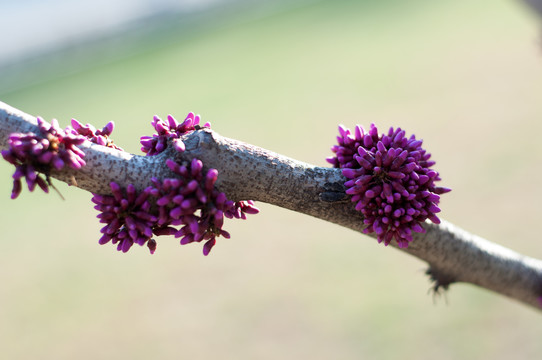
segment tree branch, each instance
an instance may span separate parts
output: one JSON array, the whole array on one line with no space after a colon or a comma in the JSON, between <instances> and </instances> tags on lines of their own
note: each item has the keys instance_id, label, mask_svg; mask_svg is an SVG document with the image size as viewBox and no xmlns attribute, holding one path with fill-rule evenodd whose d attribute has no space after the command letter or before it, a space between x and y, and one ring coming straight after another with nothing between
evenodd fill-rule
<instances>
[{"instance_id":1,"label":"tree branch","mask_svg":"<svg viewBox=\"0 0 542 360\"><path fill-rule=\"evenodd\" d=\"M157 156L138 156L87 142L79 146L85 153L86 166L76 171L67 167L61 171L52 171L51 176L93 193L110 194L109 182L114 181L124 187L131 183L138 189L143 189L151 184L150 177L162 178L175 176L164 163L169 158L179 161L189 161L197 157L208 168L215 168L220 172L216 186L234 201L251 199L264 202L316 217L359 232L364 230L363 217L347 198L342 184L346 181L339 169L318 167L295 160L255 146L221 136L212 130L204 128L182 136L187 149L180 154L171 146ZM466 282L491 290L542 310L542 261L524 256L471 234L443 220L440 225L425 223L426 234L414 234L414 241L405 249L399 249L428 263L430 267L428 273L434 281L434 290L447 289L451 283ZM15 132L38 132L36 118L0 102L0 149L7 148L9 134Z\"/></svg>"}]
</instances>

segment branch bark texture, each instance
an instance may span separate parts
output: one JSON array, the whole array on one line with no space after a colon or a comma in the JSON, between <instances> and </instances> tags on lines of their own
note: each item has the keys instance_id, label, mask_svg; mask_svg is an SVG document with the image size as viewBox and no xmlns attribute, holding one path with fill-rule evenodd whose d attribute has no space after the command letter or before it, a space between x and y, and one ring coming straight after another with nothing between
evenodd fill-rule
<instances>
[{"instance_id":1,"label":"branch bark texture","mask_svg":"<svg viewBox=\"0 0 542 360\"><path fill-rule=\"evenodd\" d=\"M131 183L138 189L143 189L151 184L151 177L163 178L175 176L164 163L169 158L178 161L190 161L194 158L201 160L206 167L218 169L219 175L216 186L232 200L252 200L264 202L319 218L359 232L364 230L363 217L346 197L342 185L346 180L339 169L318 167L289 158L253 145L224 137L209 129L202 129L187 134L182 138L187 149L180 154L171 146L157 156L138 156L87 142L79 146L85 153L86 166L79 170L66 169L51 172L51 176L93 193L110 194L109 184L112 180L124 187ZM430 264L428 272L435 282L435 290L457 282L471 283L509 297L542 310L542 261L522 255L469 233L443 220L440 225L425 223L426 234L416 234L407 249L399 249ZM7 149L9 134L15 132L38 132L36 118L0 102L0 149Z\"/></svg>"}]
</instances>

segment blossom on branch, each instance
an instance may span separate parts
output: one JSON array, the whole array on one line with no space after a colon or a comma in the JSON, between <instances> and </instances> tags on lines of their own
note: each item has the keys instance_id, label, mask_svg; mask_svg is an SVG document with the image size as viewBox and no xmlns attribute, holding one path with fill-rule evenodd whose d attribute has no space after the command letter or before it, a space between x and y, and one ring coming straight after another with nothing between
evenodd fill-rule
<instances>
[{"instance_id":1,"label":"blossom on branch","mask_svg":"<svg viewBox=\"0 0 542 360\"><path fill-rule=\"evenodd\" d=\"M182 123L178 123L176 119L172 115L168 115L166 122L159 117L155 115L151 124L157 132L157 133L152 136L145 136L141 137L140 142L142 146L141 150L148 155L155 155L165 150L168 139L174 139L173 143L177 151L185 151L184 143L178 138L182 135L198 129L199 128L200 116L190 112ZM207 122L203 126L210 128L211 124Z\"/></svg>"},{"instance_id":2,"label":"blossom on branch","mask_svg":"<svg viewBox=\"0 0 542 360\"><path fill-rule=\"evenodd\" d=\"M109 137L112 133L114 129L114 123L115 122L111 121L104 126L101 130L97 130L93 125L89 124L83 125L78 121L76 119L72 119L71 122L73 128L72 131L75 134L81 135L87 138L91 142L100 145L113 148L119 150L123 151L123 149L117 146Z\"/></svg>"},{"instance_id":3,"label":"blossom on branch","mask_svg":"<svg viewBox=\"0 0 542 360\"><path fill-rule=\"evenodd\" d=\"M85 154L77 146L84 142L85 138L77 134L69 127L62 131L55 118L50 124L37 116L39 134L29 133L12 133L8 138L9 149L1 152L4 159L15 166L13 187L11 197L13 199L17 198L22 189L21 178L25 178L29 191L33 191L37 184L44 192L48 192L50 183L49 174L51 169L60 170L66 165L74 169L79 169L86 164L83 158ZM45 175L45 179L41 177L40 173Z\"/></svg>"},{"instance_id":4,"label":"blossom on branch","mask_svg":"<svg viewBox=\"0 0 542 360\"><path fill-rule=\"evenodd\" d=\"M162 179L151 178L152 185L138 194L132 184L122 191L119 185L113 182L109 185L114 195L104 195L94 194L92 201L96 204L95 209L101 212L98 217L102 223L106 224L100 231L104 234L98 243L103 244L110 242L117 245L117 250L127 252L134 243L142 246L147 244L152 254L156 248L156 241L152 239L152 235L174 235L180 239L181 245L204 241L203 254L208 255L220 235L228 239L231 235L222 228L225 217L246 219L246 214L255 214L259 212L252 201L235 202L228 200L225 194L217 190L214 186L219 173L213 168L205 172L201 161L194 159L191 163L181 165L172 160L167 160L167 166L179 177Z\"/></svg>"},{"instance_id":5,"label":"blossom on branch","mask_svg":"<svg viewBox=\"0 0 542 360\"><path fill-rule=\"evenodd\" d=\"M252 201L244 202L235 202L228 200L225 194L217 190L214 185L218 177L218 171L210 168L206 173L203 169L203 163L197 159L193 159L190 165L186 164L181 165L171 160L167 160L167 166L180 177L170 181L170 186L163 185L156 179L152 179L157 190L161 188L161 197L158 201L161 221L182 226L174 235L181 238L181 245L197 242L205 241L203 251L206 256L215 244L217 237L222 236L229 239L230 234L222 228L224 221L224 217L246 219L246 214L255 214L260 211L254 206Z\"/></svg>"},{"instance_id":6,"label":"blossom on branch","mask_svg":"<svg viewBox=\"0 0 542 360\"><path fill-rule=\"evenodd\" d=\"M152 254L156 248L156 242L151 240L153 233L153 228L157 218L149 212L151 209L151 204L148 199L151 191L151 186L138 194L135 188L132 184L128 185L124 193L116 182L111 182L110 186L113 196L93 194L92 202L96 204L94 208L101 213L97 216L101 223L107 224L100 230L103 234L99 241L100 244L105 244L111 241L113 244L117 244L117 250L126 252L131 248L134 243L142 246L147 244Z\"/></svg>"},{"instance_id":7,"label":"blossom on branch","mask_svg":"<svg viewBox=\"0 0 542 360\"><path fill-rule=\"evenodd\" d=\"M368 132L360 126L356 126L353 134L345 127L339 125L338 145L331 147L336 156L327 159L334 167L341 168L344 176L349 180L345 182L346 193L351 196L351 201L355 203L355 209L364 214L365 233L376 233L378 241L388 245L394 238L399 247L407 247L412 240L412 231L424 233L423 222L428 219L435 223L441 222L436 215L440 210L437 206L441 195L451 189L436 186L435 182L440 180L439 174L430 168L436 163L430 159L431 155L421 147L422 141L416 139L414 135L407 138L404 130L391 128L386 134L379 134L376 126L372 123Z\"/></svg>"},{"instance_id":8,"label":"blossom on branch","mask_svg":"<svg viewBox=\"0 0 542 360\"><path fill-rule=\"evenodd\" d=\"M255 214L259 212L252 201L242 201L234 202L227 199L226 195L214 188L219 172L215 169L204 170L204 165L200 160L194 159L190 162L178 163L168 158L166 165L177 176L163 179L153 178L149 181L153 184L137 195L133 186L129 184L124 194L117 183L111 183L112 196L107 196L95 194L92 201L96 204L95 208L102 213L97 216L107 225L102 228L103 235L99 242L103 244L110 242L117 244L117 250L127 252L134 243L141 245L147 244L152 254L156 248L156 241L152 239L152 235L173 235L180 240L181 245L204 241L203 254L208 255L219 236L229 238L230 234L223 229L224 217L246 219L246 214ZM200 116L190 112L182 123L178 123L170 114L165 122L156 115L151 123L157 132L151 137L141 137L142 150L149 156L157 155L166 149L171 141L178 152L186 150L180 136L199 129ZM74 126L80 132L84 130L90 135L96 134L88 125L85 129L77 122ZM211 127L208 122L204 127Z\"/></svg>"}]
</instances>

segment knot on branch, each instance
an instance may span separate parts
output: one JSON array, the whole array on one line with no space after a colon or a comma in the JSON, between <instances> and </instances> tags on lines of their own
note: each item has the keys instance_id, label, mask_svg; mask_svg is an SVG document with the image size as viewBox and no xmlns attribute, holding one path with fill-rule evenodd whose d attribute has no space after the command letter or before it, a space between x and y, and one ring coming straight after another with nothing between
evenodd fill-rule
<instances>
[{"instance_id":1,"label":"knot on branch","mask_svg":"<svg viewBox=\"0 0 542 360\"><path fill-rule=\"evenodd\" d=\"M431 289L434 294L440 294L441 290L447 291L452 283L456 282L455 277L451 274L440 270L434 266L430 266L426 271L425 274L429 276L430 280L432 283Z\"/></svg>"}]
</instances>

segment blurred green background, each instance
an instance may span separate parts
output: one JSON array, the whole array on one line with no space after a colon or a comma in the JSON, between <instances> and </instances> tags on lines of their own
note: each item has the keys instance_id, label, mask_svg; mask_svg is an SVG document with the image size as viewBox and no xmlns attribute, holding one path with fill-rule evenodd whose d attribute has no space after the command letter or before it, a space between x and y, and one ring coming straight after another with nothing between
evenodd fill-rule
<instances>
[{"instance_id":1,"label":"blurred green background","mask_svg":"<svg viewBox=\"0 0 542 360\"><path fill-rule=\"evenodd\" d=\"M139 136L151 134L152 115L184 117L190 110L200 113L220 134L242 140L309 163L325 166L339 123L401 127L421 138L435 159L444 184L454 190L441 201L442 217L472 232L527 255L542 258L540 238L542 151L539 142L542 129L542 51L539 45L539 22L518 2L501 0L460 1L352 1L340 0L258 5L206 16L155 32L153 37L141 37L136 47L112 49L96 46L82 56L59 56L57 63L38 64L17 75L33 84L2 89L0 100L31 114L57 118L64 127L72 117L100 127L112 119L117 124L113 139L128 152L139 153ZM7 359L398 359L533 359L542 357L542 314L508 299L465 284L453 285L445 298L429 295L430 283L424 275L425 264L352 231L280 208L259 204L262 213L245 221L228 221L226 227L233 239L219 241L209 257L201 256L201 245L179 246L175 238L159 237L157 253L151 256L145 248L134 248L127 254L118 253L112 245L98 246L99 224L88 193L55 182L63 195L24 192L16 201L9 200L12 168L0 161L2 249L0 259L0 357ZM74 60L84 58L86 66L74 67Z\"/></svg>"}]
</instances>

